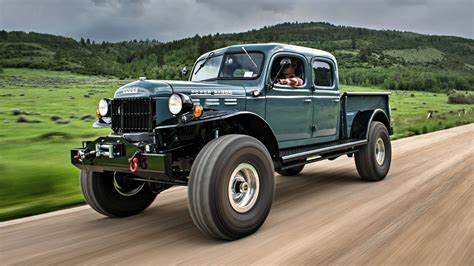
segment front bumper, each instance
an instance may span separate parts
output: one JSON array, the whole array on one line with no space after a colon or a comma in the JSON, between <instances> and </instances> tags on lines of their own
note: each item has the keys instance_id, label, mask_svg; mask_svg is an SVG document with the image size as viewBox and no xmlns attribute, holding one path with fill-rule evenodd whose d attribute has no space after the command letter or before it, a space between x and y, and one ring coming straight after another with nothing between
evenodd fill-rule
<instances>
[{"instance_id":1,"label":"front bumper","mask_svg":"<svg viewBox=\"0 0 474 266\"><path fill-rule=\"evenodd\" d=\"M168 179L166 173L168 172L167 163L171 158L171 154L161 153L146 153L144 148L139 148L135 145L129 142L120 136L101 137L91 142L84 142L82 148L76 148L72 149L70 155L72 164L80 169L95 172L111 171L127 173L132 173L138 176L155 178L160 179ZM136 172L132 172L134 158L137 158Z\"/></svg>"}]
</instances>

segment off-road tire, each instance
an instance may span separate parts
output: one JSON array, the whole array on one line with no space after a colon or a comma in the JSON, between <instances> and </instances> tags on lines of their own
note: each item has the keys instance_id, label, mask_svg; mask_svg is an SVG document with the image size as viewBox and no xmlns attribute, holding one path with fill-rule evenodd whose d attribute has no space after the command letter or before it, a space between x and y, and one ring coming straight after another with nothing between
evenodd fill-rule
<instances>
[{"instance_id":1,"label":"off-road tire","mask_svg":"<svg viewBox=\"0 0 474 266\"><path fill-rule=\"evenodd\" d=\"M355 162L358 173L363 180L372 181L379 181L384 179L388 173L390 168L392 154L389 133L386 127L383 123L376 121L371 123L369 130L368 143L359 149L359 151L355 153ZM384 150L383 163L379 164L377 161L376 152L376 146L378 141L383 141Z\"/></svg>"},{"instance_id":2,"label":"off-road tire","mask_svg":"<svg viewBox=\"0 0 474 266\"><path fill-rule=\"evenodd\" d=\"M188 204L191 216L198 229L207 236L219 239L234 240L247 236L257 231L265 221L270 211L274 195L275 186L273 162L265 146L255 138L244 135L226 135L208 142L197 156L192 166L188 188ZM252 207L244 213L237 211L232 205L228 189L231 183L232 174L241 164L250 164L257 170L259 181L259 193Z\"/></svg>"},{"instance_id":3,"label":"off-road tire","mask_svg":"<svg viewBox=\"0 0 474 266\"><path fill-rule=\"evenodd\" d=\"M277 171L277 173L283 176L295 176L297 175L304 169L305 165L301 165L299 166L292 167L290 168L284 169Z\"/></svg>"},{"instance_id":4,"label":"off-road tire","mask_svg":"<svg viewBox=\"0 0 474 266\"><path fill-rule=\"evenodd\" d=\"M80 177L81 190L86 202L96 211L106 216L115 218L131 216L142 212L153 202L157 195L152 192L146 184L135 194L130 196L124 196L117 191L114 186L114 172L96 172L81 170Z\"/></svg>"}]
</instances>

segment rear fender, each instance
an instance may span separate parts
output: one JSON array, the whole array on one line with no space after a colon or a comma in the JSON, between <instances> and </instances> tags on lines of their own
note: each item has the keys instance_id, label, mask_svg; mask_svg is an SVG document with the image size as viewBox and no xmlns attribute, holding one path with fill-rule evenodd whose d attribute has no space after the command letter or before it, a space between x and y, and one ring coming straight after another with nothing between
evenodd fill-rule
<instances>
[{"instance_id":1,"label":"rear fender","mask_svg":"<svg viewBox=\"0 0 474 266\"><path fill-rule=\"evenodd\" d=\"M373 110L367 110L358 112L355 117L352 124L351 129L351 138L362 139L368 139L370 127L370 124L374 121L382 122L386 127L389 132L389 134L393 134L389 119L386 113L381 109L377 109Z\"/></svg>"}]
</instances>

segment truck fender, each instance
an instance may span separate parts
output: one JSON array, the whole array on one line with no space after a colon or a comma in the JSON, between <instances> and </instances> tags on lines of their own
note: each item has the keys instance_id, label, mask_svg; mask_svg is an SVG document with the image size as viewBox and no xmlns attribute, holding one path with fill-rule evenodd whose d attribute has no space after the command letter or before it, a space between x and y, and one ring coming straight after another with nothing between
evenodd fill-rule
<instances>
[{"instance_id":1,"label":"truck fender","mask_svg":"<svg viewBox=\"0 0 474 266\"><path fill-rule=\"evenodd\" d=\"M230 132L226 132L226 134L245 134L254 137L263 143L268 150L273 159L277 158L279 154L278 144L274 132L265 120L257 114L246 111L239 111L235 112L229 112L222 115L206 118L194 121L172 125L160 126L156 127L155 130L170 128L190 127L202 125L209 123L217 124L222 123L233 125L234 130Z\"/></svg>"},{"instance_id":2,"label":"truck fender","mask_svg":"<svg viewBox=\"0 0 474 266\"><path fill-rule=\"evenodd\" d=\"M374 110L367 110L358 112L354 118L351 128L351 135L350 133L351 138L364 139L368 139L369 134L370 124L374 121L378 121L383 123L387 128L389 134L393 134L389 119L386 113L381 109L376 109Z\"/></svg>"},{"instance_id":3,"label":"truck fender","mask_svg":"<svg viewBox=\"0 0 474 266\"><path fill-rule=\"evenodd\" d=\"M238 124L242 131L240 132L231 132L234 133L246 134L255 138L262 142L268 150L273 159L276 159L278 155L278 144L274 132L268 124L262 117L257 114L249 112L237 112L221 118L224 122Z\"/></svg>"}]
</instances>

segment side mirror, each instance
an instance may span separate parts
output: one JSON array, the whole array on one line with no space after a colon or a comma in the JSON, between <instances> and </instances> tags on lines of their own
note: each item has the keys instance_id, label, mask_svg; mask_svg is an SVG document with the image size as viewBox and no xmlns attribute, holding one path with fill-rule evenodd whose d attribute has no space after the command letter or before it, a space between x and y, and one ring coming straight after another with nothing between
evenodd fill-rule
<instances>
[{"instance_id":1,"label":"side mirror","mask_svg":"<svg viewBox=\"0 0 474 266\"><path fill-rule=\"evenodd\" d=\"M281 58L280 65L280 66L285 67L289 66L292 63L290 58L283 58L282 60Z\"/></svg>"},{"instance_id":2,"label":"side mirror","mask_svg":"<svg viewBox=\"0 0 474 266\"><path fill-rule=\"evenodd\" d=\"M186 76L189 72L186 66L184 66L181 71L182 77Z\"/></svg>"},{"instance_id":3,"label":"side mirror","mask_svg":"<svg viewBox=\"0 0 474 266\"><path fill-rule=\"evenodd\" d=\"M280 68L277 73L275 77L272 81L270 85L269 84L269 89L272 89L282 70L285 68L289 67L291 64L292 63L290 58L284 58L280 60Z\"/></svg>"}]
</instances>

